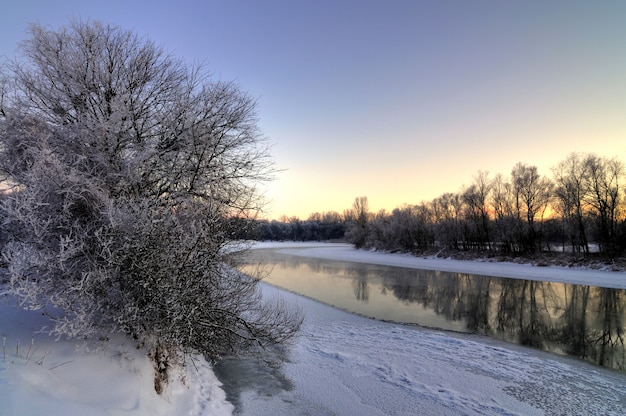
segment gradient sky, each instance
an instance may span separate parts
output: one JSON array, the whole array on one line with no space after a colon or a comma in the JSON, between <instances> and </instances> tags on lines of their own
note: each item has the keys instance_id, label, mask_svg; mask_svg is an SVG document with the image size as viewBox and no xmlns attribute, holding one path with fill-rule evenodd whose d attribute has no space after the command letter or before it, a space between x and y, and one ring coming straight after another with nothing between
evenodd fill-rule
<instances>
[{"instance_id":1,"label":"gradient sky","mask_svg":"<svg viewBox=\"0 0 626 416\"><path fill-rule=\"evenodd\" d=\"M340 211L350 207L355 196L367 195L372 212L430 200L446 192L458 192L480 170L507 175L518 161L538 166L540 174L551 175L550 169L572 152L592 152L626 161L626 1L528 1L417 0L205 1L149 1L21 0L2 7L0 18L0 56L15 57L17 43L24 39L28 23L34 21L56 28L73 18L101 20L149 37L188 63L204 62L217 78L236 81L258 101L259 125L272 144L277 168L284 169L267 188L267 217L297 216L305 220L311 212Z\"/></svg>"}]
</instances>

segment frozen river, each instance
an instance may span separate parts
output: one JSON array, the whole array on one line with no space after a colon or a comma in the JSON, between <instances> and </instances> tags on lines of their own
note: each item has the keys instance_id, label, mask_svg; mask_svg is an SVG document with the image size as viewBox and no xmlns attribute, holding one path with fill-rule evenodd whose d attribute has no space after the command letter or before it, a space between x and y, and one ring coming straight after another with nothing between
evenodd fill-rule
<instances>
[{"instance_id":1,"label":"frozen river","mask_svg":"<svg viewBox=\"0 0 626 416\"><path fill-rule=\"evenodd\" d=\"M626 415L626 374L621 371L611 370L576 359L502 341L494 338L463 332L443 331L376 320L343 311L264 283L263 294L270 298L280 298L301 308L306 317L301 336L297 340L286 362L279 368L264 367L255 361L242 359L224 360L213 367L235 409L235 414L248 415L482 415L540 415L587 414ZM357 251L345 246L319 244L315 246L286 243L256 246L305 257L414 268L423 261L414 257ZM591 279L615 286L623 285L624 274L577 272L544 268L549 280L562 282L573 279L583 283ZM374 292L380 292L380 283L368 280L369 294L365 303L362 288L355 291L352 278L343 278L351 296L359 304L372 302ZM537 271L520 265L492 264L489 269L496 274L514 276L527 275ZM487 270L486 265L473 262L437 262L438 267L471 271Z\"/></svg>"},{"instance_id":2,"label":"frozen river","mask_svg":"<svg viewBox=\"0 0 626 416\"><path fill-rule=\"evenodd\" d=\"M623 371L625 367L624 337L626 318L626 290L577 284L486 276L467 273L430 270L309 257L303 256L311 248L269 248L252 250L246 256L247 265L242 270L252 273L261 271L266 282L350 312L385 321L416 324L424 327L487 335L495 338L560 354L570 355L593 363Z\"/></svg>"}]
</instances>

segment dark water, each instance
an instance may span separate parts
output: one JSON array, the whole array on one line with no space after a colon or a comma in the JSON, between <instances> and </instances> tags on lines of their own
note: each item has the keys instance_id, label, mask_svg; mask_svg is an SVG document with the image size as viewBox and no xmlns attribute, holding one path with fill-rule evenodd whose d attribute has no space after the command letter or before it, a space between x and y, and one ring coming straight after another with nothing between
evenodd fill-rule
<instances>
[{"instance_id":1,"label":"dark water","mask_svg":"<svg viewBox=\"0 0 626 416\"><path fill-rule=\"evenodd\" d=\"M213 369L219 380L223 383L222 387L226 394L228 401L235 407L234 415L267 415L271 414L297 416L332 416L330 412L321 405L310 401L295 393L293 383L282 372L280 367L269 366L252 357L239 357L235 358L223 358L213 365Z\"/></svg>"},{"instance_id":2,"label":"dark water","mask_svg":"<svg viewBox=\"0 0 626 416\"><path fill-rule=\"evenodd\" d=\"M242 269L247 273L254 274L261 270L266 282L304 295L345 310L378 319L462 332L483 334L506 341L578 358L606 367L626 371L626 357L624 344L626 315L625 310L626 290L577 285L492 277L476 275L317 259L291 255L268 250L251 250L246 255Z\"/></svg>"}]
</instances>

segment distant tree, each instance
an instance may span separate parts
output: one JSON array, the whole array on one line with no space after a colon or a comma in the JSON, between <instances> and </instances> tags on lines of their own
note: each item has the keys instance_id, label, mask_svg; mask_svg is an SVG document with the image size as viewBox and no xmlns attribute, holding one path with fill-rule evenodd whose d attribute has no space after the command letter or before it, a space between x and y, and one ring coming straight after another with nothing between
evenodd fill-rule
<instances>
[{"instance_id":1,"label":"distant tree","mask_svg":"<svg viewBox=\"0 0 626 416\"><path fill-rule=\"evenodd\" d=\"M584 163L588 173L586 184L589 190L587 201L591 208L591 212L594 216L599 224L599 241L601 245L601 250L612 257L618 254L619 248L617 242L618 221L621 215L620 208L622 204L621 198L622 198L621 184L624 174L624 167L623 163L614 158L610 159L599 157L593 154L587 156Z\"/></svg>"},{"instance_id":2,"label":"distant tree","mask_svg":"<svg viewBox=\"0 0 626 416\"><path fill-rule=\"evenodd\" d=\"M327 211L329 212L324 212L322 215L322 221L328 223L340 223L344 221L344 219L341 214L335 211Z\"/></svg>"},{"instance_id":3,"label":"distant tree","mask_svg":"<svg viewBox=\"0 0 626 416\"><path fill-rule=\"evenodd\" d=\"M324 212L322 216L322 222L324 229L324 240L343 240L345 237L347 227L346 222L342 215L335 211L330 211L328 212Z\"/></svg>"},{"instance_id":4,"label":"distant tree","mask_svg":"<svg viewBox=\"0 0 626 416\"><path fill-rule=\"evenodd\" d=\"M483 171L479 171L474 177L473 183L462 192L461 196L466 206L466 216L469 222L473 224L473 231L471 240L476 243L482 248L486 248L491 249L490 234L490 218L488 202L488 198L491 191L491 184L488 178L488 172Z\"/></svg>"},{"instance_id":5,"label":"distant tree","mask_svg":"<svg viewBox=\"0 0 626 416\"><path fill-rule=\"evenodd\" d=\"M255 279L240 274L230 265L233 240L261 206L257 185L272 177L272 164L267 146L257 126L255 103L233 83L212 80L201 68L190 68L146 39L119 28L92 21L73 23L54 32L34 23L30 28L30 37L21 46L24 60L10 63L5 74L12 89L4 89L0 122L0 169L15 188L3 206L14 233L4 252L9 260L12 288L26 307L57 307L48 311L56 323L52 332L62 336L84 336L99 332L122 330L134 336L150 350L160 374L184 353L195 351L215 356L223 353L270 350L293 338L301 323L300 314L262 300Z\"/></svg>"},{"instance_id":6,"label":"distant tree","mask_svg":"<svg viewBox=\"0 0 626 416\"><path fill-rule=\"evenodd\" d=\"M365 195L360 197L356 197L353 203L352 208L346 215L351 221L347 234L348 241L355 245L356 248L361 248L365 246L367 242L368 232L367 228L369 217L370 216L368 199Z\"/></svg>"},{"instance_id":7,"label":"distant tree","mask_svg":"<svg viewBox=\"0 0 626 416\"><path fill-rule=\"evenodd\" d=\"M578 252L582 251L585 255L589 255L589 246L585 222L585 207L586 201L589 197L589 171L588 166L580 155L572 153L563 161L558 164L553 170L553 175L555 183L555 195L557 199L557 206L566 224L570 243L574 252Z\"/></svg>"},{"instance_id":8,"label":"distant tree","mask_svg":"<svg viewBox=\"0 0 626 416\"><path fill-rule=\"evenodd\" d=\"M497 174L492 183L492 204L494 212L495 222L495 227L497 231L501 251L508 253L514 252L518 250L518 241L517 237L520 226L521 219L518 211L512 184L505 180L502 174Z\"/></svg>"},{"instance_id":9,"label":"distant tree","mask_svg":"<svg viewBox=\"0 0 626 416\"><path fill-rule=\"evenodd\" d=\"M361 225L364 226L367 224L370 215L369 210L369 204L367 196L362 196L355 198L352 208L354 213L354 221Z\"/></svg>"},{"instance_id":10,"label":"distant tree","mask_svg":"<svg viewBox=\"0 0 626 416\"><path fill-rule=\"evenodd\" d=\"M537 217L543 218L546 209L550 201L552 185L548 179L539 175L537 167L518 163L513 169L511 173L512 183L515 197L516 211L519 219L525 219L526 226L522 236L522 243L526 251L532 252L540 249L540 237L535 222Z\"/></svg>"},{"instance_id":11,"label":"distant tree","mask_svg":"<svg viewBox=\"0 0 626 416\"><path fill-rule=\"evenodd\" d=\"M302 222L297 216L293 216L288 219L288 223L290 224L291 235L290 236L290 240L295 241L302 241L304 237L304 231L302 226Z\"/></svg>"},{"instance_id":12,"label":"distant tree","mask_svg":"<svg viewBox=\"0 0 626 416\"><path fill-rule=\"evenodd\" d=\"M391 239L389 235L390 231L390 218L387 212L383 209L375 214L368 224L368 242L374 247L383 250L393 250Z\"/></svg>"},{"instance_id":13,"label":"distant tree","mask_svg":"<svg viewBox=\"0 0 626 416\"><path fill-rule=\"evenodd\" d=\"M431 206L433 217L436 239L447 248L456 250L460 249L460 244L462 237L462 203L460 195L455 193L445 193L432 201Z\"/></svg>"},{"instance_id":14,"label":"distant tree","mask_svg":"<svg viewBox=\"0 0 626 416\"><path fill-rule=\"evenodd\" d=\"M268 221L266 220L262 220L257 223L257 231L258 235L254 239L261 240L280 241L284 241L289 239L291 235L291 229L289 224L281 222L277 220Z\"/></svg>"},{"instance_id":15,"label":"distant tree","mask_svg":"<svg viewBox=\"0 0 626 416\"><path fill-rule=\"evenodd\" d=\"M254 234L249 237L258 240L272 240L281 241L286 240L309 241L323 241L344 239L346 231L346 224L342 217L338 212L313 213L304 221L295 216L291 217L282 216L279 220L273 220L270 222L266 220L255 221Z\"/></svg>"},{"instance_id":16,"label":"distant tree","mask_svg":"<svg viewBox=\"0 0 626 416\"><path fill-rule=\"evenodd\" d=\"M432 214L427 204L423 203L418 205L409 205L399 208L394 209L391 216L391 221L394 237L396 247L403 251L410 252L421 252L427 250L432 246L434 238L431 230L432 222L431 223Z\"/></svg>"}]
</instances>

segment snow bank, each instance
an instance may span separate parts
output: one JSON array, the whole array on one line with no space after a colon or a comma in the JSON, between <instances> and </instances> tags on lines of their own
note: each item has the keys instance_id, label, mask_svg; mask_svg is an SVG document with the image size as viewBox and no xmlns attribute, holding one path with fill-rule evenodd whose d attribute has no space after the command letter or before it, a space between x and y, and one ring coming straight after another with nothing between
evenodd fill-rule
<instances>
[{"instance_id":1,"label":"snow bank","mask_svg":"<svg viewBox=\"0 0 626 416\"><path fill-rule=\"evenodd\" d=\"M154 391L154 372L145 352L129 339L121 335L112 335L110 340L100 349L78 351L76 342L58 341L40 332L41 328L49 324L49 319L39 311L25 311L17 308L14 299L5 294L0 299L0 330L4 345L0 357L0 415L10 415L84 416L91 415L147 415L164 416L195 415L230 415L234 407L226 401L225 395L209 364L201 357L193 357L195 365L189 365L161 397Z\"/></svg>"}]
</instances>

